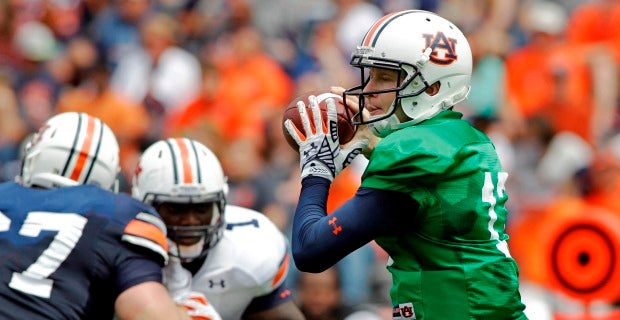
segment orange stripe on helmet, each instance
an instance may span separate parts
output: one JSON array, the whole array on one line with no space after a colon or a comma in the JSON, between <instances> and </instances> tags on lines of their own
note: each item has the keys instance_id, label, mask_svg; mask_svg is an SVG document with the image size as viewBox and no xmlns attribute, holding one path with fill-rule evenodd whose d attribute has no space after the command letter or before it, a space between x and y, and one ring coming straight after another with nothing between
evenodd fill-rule
<instances>
[{"instance_id":1,"label":"orange stripe on helmet","mask_svg":"<svg viewBox=\"0 0 620 320\"><path fill-rule=\"evenodd\" d=\"M124 233L136 236L147 239L156 243L162 247L167 251L168 247L166 239L166 235L163 233L161 229L150 223L135 219L133 219L127 224L125 228Z\"/></svg>"},{"instance_id":2,"label":"orange stripe on helmet","mask_svg":"<svg viewBox=\"0 0 620 320\"><path fill-rule=\"evenodd\" d=\"M70 179L78 181L83 169L89 154L90 149L93 143L95 127L96 127L96 118L89 116L87 116L87 122L86 135L79 150L78 154L78 158L75 166L70 176ZM91 160L94 161L95 159Z\"/></svg>"},{"instance_id":3,"label":"orange stripe on helmet","mask_svg":"<svg viewBox=\"0 0 620 320\"><path fill-rule=\"evenodd\" d=\"M404 11L399 11L386 15L380 19L376 22L375 23L367 33L363 41L363 46L369 46L372 39L374 38L377 31L385 22L395 15L402 13Z\"/></svg>"},{"instance_id":4,"label":"orange stripe on helmet","mask_svg":"<svg viewBox=\"0 0 620 320\"><path fill-rule=\"evenodd\" d=\"M187 140L180 138L176 138L175 140L177 143L181 156L182 174L184 183L192 183L192 169L190 161L189 149L187 145Z\"/></svg>"},{"instance_id":5,"label":"orange stripe on helmet","mask_svg":"<svg viewBox=\"0 0 620 320\"><path fill-rule=\"evenodd\" d=\"M288 254L287 253L277 273L272 282L272 287L274 287L281 282L288 272L290 258Z\"/></svg>"}]
</instances>

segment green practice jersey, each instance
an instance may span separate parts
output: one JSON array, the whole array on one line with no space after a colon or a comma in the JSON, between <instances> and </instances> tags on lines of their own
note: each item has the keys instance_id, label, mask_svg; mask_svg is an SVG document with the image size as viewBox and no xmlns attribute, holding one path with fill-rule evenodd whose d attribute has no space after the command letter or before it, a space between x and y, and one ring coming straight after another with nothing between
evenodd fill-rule
<instances>
[{"instance_id":1,"label":"green practice jersey","mask_svg":"<svg viewBox=\"0 0 620 320\"><path fill-rule=\"evenodd\" d=\"M392 273L393 284L390 294L394 308L395 318L443 320L474 319L526 319L519 291L518 268L508 249L505 225L507 216L505 183L508 176L503 170L493 144L486 135L472 127L458 112L444 111L435 117L418 124L391 133L378 144L372 154L362 178L362 187L394 190L408 194L420 204L419 210L410 212L416 217L407 234L397 236L377 238L376 242L389 254L388 269Z\"/></svg>"}]
</instances>

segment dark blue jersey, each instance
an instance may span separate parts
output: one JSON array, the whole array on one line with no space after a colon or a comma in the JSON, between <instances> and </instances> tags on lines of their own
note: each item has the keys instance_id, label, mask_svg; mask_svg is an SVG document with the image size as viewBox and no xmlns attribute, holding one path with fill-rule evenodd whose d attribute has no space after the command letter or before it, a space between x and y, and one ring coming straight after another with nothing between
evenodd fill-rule
<instances>
[{"instance_id":1,"label":"dark blue jersey","mask_svg":"<svg viewBox=\"0 0 620 320\"><path fill-rule=\"evenodd\" d=\"M14 183L2 183L0 187L0 319L113 319L114 303L120 293L131 286L148 281L161 281L161 269L167 258L165 226L152 208L124 194L115 194L94 186L80 186L52 189L27 188Z\"/></svg>"}]
</instances>

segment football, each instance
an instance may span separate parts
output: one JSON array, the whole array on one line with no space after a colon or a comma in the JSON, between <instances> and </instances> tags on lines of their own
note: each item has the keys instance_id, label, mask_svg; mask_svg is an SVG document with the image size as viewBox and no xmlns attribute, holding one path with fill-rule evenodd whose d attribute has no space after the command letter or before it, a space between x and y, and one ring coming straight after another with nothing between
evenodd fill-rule
<instances>
[{"instance_id":1,"label":"football","mask_svg":"<svg viewBox=\"0 0 620 320\"><path fill-rule=\"evenodd\" d=\"M310 105L308 99L311 95L316 95L324 119L326 117L327 107L326 98L334 98L336 102L338 118L337 122L339 139L341 145L350 141L353 137L355 133L355 126L350 121L346 113L345 107L342 101L342 96L328 92L312 91L303 94L292 100L288 105L284 111L282 119L282 130L287 142L294 150L298 151L298 146L294 139L289 134L284 125L284 123L287 119L291 119L293 123L299 130L304 131L303 127L296 103L300 100L304 102L310 118L311 126L314 126L312 119L312 113L310 109Z\"/></svg>"}]
</instances>

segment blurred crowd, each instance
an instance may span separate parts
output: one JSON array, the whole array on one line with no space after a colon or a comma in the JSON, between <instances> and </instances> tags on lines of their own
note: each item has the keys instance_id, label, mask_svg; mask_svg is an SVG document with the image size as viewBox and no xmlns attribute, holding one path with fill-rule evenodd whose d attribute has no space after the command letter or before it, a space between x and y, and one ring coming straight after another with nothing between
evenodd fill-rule
<instances>
[{"instance_id":1,"label":"blurred crowd","mask_svg":"<svg viewBox=\"0 0 620 320\"><path fill-rule=\"evenodd\" d=\"M493 139L508 174L510 246L521 267L521 278L554 294L540 269L544 258L540 243L533 241L555 219L594 207L620 215L620 143L618 109L620 46L620 0L149 0L1 0L0 5L0 181L12 180L19 171L19 157L30 134L54 113L79 110L99 117L111 127L121 143L121 191L130 191L130 178L140 152L155 140L172 136L187 136L206 144L220 157L230 183L230 202L262 211L286 233L290 232L291 219L300 187L297 155L286 143L282 134L281 111L298 94L311 90L325 90L334 85L348 88L360 83L359 74L348 65L351 52L372 23L389 11L415 8L433 11L456 23L468 36L475 57L470 98L456 108ZM337 303L355 308L360 305L387 306L389 282L384 267L386 255L371 242L338 264L342 296ZM355 192L365 163L361 159L337 178L330 192L330 211ZM293 272L293 284L297 285L299 275Z\"/></svg>"}]
</instances>

